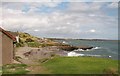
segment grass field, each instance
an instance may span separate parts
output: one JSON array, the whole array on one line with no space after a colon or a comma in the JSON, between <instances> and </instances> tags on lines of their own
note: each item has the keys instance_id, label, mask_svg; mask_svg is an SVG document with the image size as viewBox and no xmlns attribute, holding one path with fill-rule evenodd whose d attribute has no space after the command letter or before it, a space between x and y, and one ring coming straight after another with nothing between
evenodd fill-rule
<instances>
[{"instance_id":1,"label":"grass field","mask_svg":"<svg viewBox=\"0 0 120 76\"><path fill-rule=\"evenodd\" d=\"M102 74L104 73L107 74L105 73L109 74L111 73L116 74L118 71L118 62L117 60L105 59L101 58L89 57L55 57L57 58L52 58L54 59L47 61L49 62L44 63L43 66L44 66L54 74Z\"/></svg>"}]
</instances>

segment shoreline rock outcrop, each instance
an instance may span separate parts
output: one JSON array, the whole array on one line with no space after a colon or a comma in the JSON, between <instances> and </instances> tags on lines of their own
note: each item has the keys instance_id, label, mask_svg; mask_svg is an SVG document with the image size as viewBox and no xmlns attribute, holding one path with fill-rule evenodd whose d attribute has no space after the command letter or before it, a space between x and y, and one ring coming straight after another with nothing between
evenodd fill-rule
<instances>
[{"instance_id":1,"label":"shoreline rock outcrop","mask_svg":"<svg viewBox=\"0 0 120 76\"><path fill-rule=\"evenodd\" d=\"M58 46L59 49L67 51L71 51L79 49L85 50L95 48L91 46L72 46L68 45L66 46Z\"/></svg>"},{"instance_id":2,"label":"shoreline rock outcrop","mask_svg":"<svg viewBox=\"0 0 120 76\"><path fill-rule=\"evenodd\" d=\"M78 50L79 49L85 50L95 48L91 46L78 46Z\"/></svg>"},{"instance_id":3,"label":"shoreline rock outcrop","mask_svg":"<svg viewBox=\"0 0 120 76\"><path fill-rule=\"evenodd\" d=\"M78 48L79 47L71 46L58 46L58 48L62 50L69 51L77 50Z\"/></svg>"}]
</instances>

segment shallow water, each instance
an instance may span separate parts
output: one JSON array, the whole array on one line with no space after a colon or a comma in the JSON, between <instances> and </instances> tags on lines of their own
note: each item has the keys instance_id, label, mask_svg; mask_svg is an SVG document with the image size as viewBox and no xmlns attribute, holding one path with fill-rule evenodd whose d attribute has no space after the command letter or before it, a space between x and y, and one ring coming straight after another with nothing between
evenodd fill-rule
<instances>
[{"instance_id":1,"label":"shallow water","mask_svg":"<svg viewBox=\"0 0 120 76\"><path fill-rule=\"evenodd\" d=\"M117 58L118 60L118 50L120 47L118 49L118 41L116 40L105 40L101 41L103 40L98 41L94 40L78 40L69 39L65 40L59 40L56 41L63 42L64 41L65 43L76 46L80 46L84 45L96 47L95 48L90 50L84 51L76 51L76 53L88 55L100 55L100 57L107 58L111 58L116 60Z\"/></svg>"}]
</instances>

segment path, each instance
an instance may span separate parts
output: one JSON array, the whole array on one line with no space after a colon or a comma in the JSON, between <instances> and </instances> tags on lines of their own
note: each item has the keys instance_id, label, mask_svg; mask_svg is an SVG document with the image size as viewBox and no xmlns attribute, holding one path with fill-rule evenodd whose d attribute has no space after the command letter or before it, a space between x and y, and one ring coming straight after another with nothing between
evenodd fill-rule
<instances>
[{"instance_id":1,"label":"path","mask_svg":"<svg viewBox=\"0 0 120 76\"><path fill-rule=\"evenodd\" d=\"M50 72L44 67L40 65L40 63L34 61L29 59L23 55L25 53L29 51L31 51L31 49L36 49L31 47L26 46L25 47L21 47L16 50L16 56L17 56L21 57L20 61L24 64L28 65L29 67L26 69L30 71L29 74L50 74Z\"/></svg>"}]
</instances>

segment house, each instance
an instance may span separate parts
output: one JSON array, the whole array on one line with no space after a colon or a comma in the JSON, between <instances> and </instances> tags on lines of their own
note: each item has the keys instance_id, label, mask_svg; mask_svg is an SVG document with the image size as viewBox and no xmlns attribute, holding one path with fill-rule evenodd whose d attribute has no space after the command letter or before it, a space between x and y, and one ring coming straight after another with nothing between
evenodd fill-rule
<instances>
[{"instance_id":1,"label":"house","mask_svg":"<svg viewBox=\"0 0 120 76\"><path fill-rule=\"evenodd\" d=\"M7 64L11 64L13 61L14 45L13 43L16 41L16 38L8 32L4 30L0 27L0 66Z\"/></svg>"}]
</instances>

